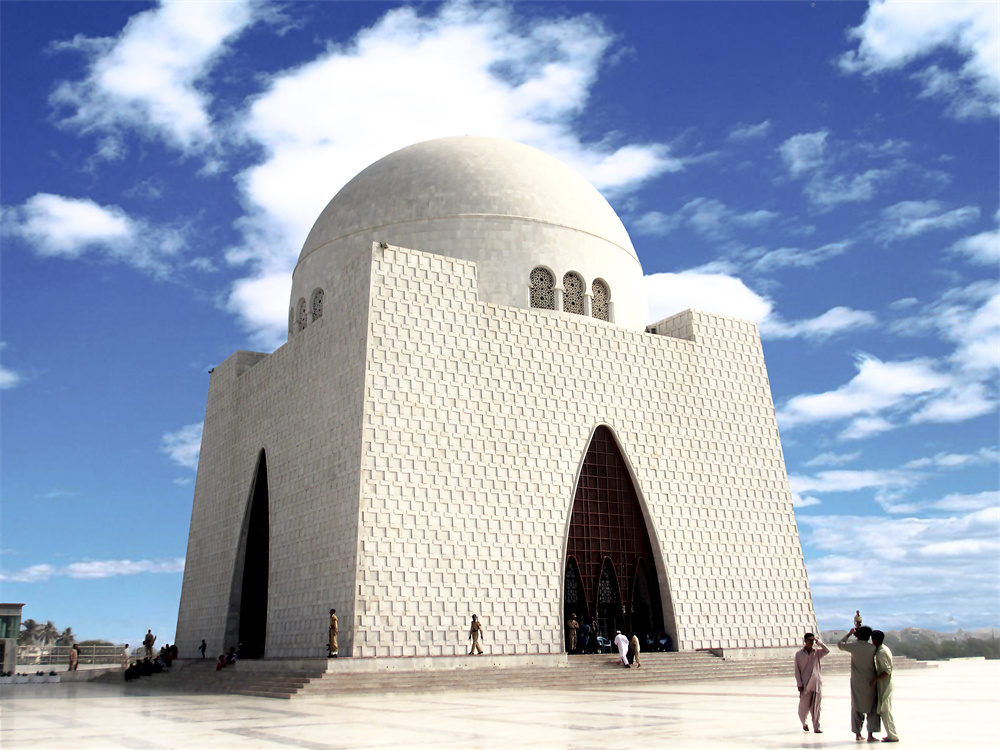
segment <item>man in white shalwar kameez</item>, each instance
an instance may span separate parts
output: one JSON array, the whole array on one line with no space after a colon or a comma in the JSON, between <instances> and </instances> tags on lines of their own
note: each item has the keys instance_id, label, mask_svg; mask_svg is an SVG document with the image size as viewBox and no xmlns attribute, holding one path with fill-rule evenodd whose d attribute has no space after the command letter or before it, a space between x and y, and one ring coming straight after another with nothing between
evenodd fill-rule
<instances>
[{"instance_id":1,"label":"man in white shalwar kameez","mask_svg":"<svg viewBox=\"0 0 1000 750\"><path fill-rule=\"evenodd\" d=\"M877 688L877 701L876 710L880 717L886 732L883 742L899 742L892 714L892 697L893 693L892 676L892 654L889 648L884 645L884 632L875 629L872 633L872 642L876 645L875 658L875 677L871 680L870 685Z\"/></svg>"},{"instance_id":2,"label":"man in white shalwar kameez","mask_svg":"<svg viewBox=\"0 0 1000 750\"><path fill-rule=\"evenodd\" d=\"M869 684L875 676L874 656L876 648L870 641L872 630L866 626L851 629L837 644L839 649L851 654L851 679L852 729L858 742L864 739L861 734L866 714L868 723L868 741L875 741L874 735L881 731L881 722L878 714L875 710L876 698L876 690ZM847 641L852 635L857 639L852 642Z\"/></svg>"},{"instance_id":3,"label":"man in white shalwar kameez","mask_svg":"<svg viewBox=\"0 0 1000 750\"><path fill-rule=\"evenodd\" d=\"M829 649L817 638L811 633L806 633L804 637L804 647L795 654L795 675L800 698L798 710L798 715L804 731L810 731L806 721L808 715L812 713L813 729L814 733L822 733L820 726L820 716L822 693L821 688L822 680L820 659L829 653Z\"/></svg>"},{"instance_id":4,"label":"man in white shalwar kameez","mask_svg":"<svg viewBox=\"0 0 1000 750\"><path fill-rule=\"evenodd\" d=\"M628 646L629 642L627 637L618 630L614 642L615 646L617 647L620 655L620 662L625 667L630 667L627 656Z\"/></svg>"}]
</instances>

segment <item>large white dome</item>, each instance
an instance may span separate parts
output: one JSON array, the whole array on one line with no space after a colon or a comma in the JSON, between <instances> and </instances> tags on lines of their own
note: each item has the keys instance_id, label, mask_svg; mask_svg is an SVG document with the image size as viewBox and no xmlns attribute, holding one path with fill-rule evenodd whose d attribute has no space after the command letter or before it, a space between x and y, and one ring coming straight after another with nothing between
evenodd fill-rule
<instances>
[{"instance_id":1,"label":"large white dome","mask_svg":"<svg viewBox=\"0 0 1000 750\"><path fill-rule=\"evenodd\" d=\"M318 288L329 287L347 261L368 250L374 241L476 262L480 300L527 309L530 305L529 276L539 265L552 271L557 289L568 272L579 274L589 292L595 280L609 287L615 324L641 331L645 327L647 310L641 267L627 232L613 209L594 187L570 167L537 149L498 138L459 136L418 143L395 152L370 165L347 184L323 210L306 239L293 276L292 305Z\"/></svg>"}]
</instances>

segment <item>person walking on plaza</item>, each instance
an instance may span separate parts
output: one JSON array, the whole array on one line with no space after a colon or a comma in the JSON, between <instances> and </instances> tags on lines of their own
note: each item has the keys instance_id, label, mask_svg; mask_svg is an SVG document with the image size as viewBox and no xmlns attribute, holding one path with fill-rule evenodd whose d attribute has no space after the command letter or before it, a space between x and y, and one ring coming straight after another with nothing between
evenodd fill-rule
<instances>
[{"instance_id":1,"label":"person walking on plaza","mask_svg":"<svg viewBox=\"0 0 1000 750\"><path fill-rule=\"evenodd\" d=\"M330 658L337 657L339 652L338 639L338 631L339 629L338 620L335 609L330 609L329 616L329 626L328 657Z\"/></svg>"},{"instance_id":2,"label":"person walking on plaza","mask_svg":"<svg viewBox=\"0 0 1000 750\"><path fill-rule=\"evenodd\" d=\"M121 658L121 663L123 668L128 668L130 659L130 650L129 645L130 644L126 643L122 651Z\"/></svg>"},{"instance_id":3,"label":"person walking on plaza","mask_svg":"<svg viewBox=\"0 0 1000 750\"><path fill-rule=\"evenodd\" d=\"M577 649L579 624L575 613L571 615L571 616L567 624L567 653L575 653Z\"/></svg>"},{"instance_id":4,"label":"person walking on plaza","mask_svg":"<svg viewBox=\"0 0 1000 750\"><path fill-rule=\"evenodd\" d=\"M886 735L882 742L899 742L892 712L892 697L893 693L892 674L893 663L891 650L884 643L884 633L879 630L874 630L871 635L872 641L876 648L874 658L876 675L870 682L871 687L877 687L877 701L876 710L885 728Z\"/></svg>"},{"instance_id":5,"label":"person walking on plaza","mask_svg":"<svg viewBox=\"0 0 1000 750\"><path fill-rule=\"evenodd\" d=\"M640 643L637 634L633 634L630 640L631 649L633 656L633 662L636 668L641 668L640 653Z\"/></svg>"},{"instance_id":6,"label":"person walking on plaza","mask_svg":"<svg viewBox=\"0 0 1000 750\"><path fill-rule=\"evenodd\" d=\"M875 741L875 734L881 732L881 722L878 714L875 710L876 698L876 690L870 684L876 675L874 657L876 648L870 641L872 629L866 626L851 629L837 644L839 649L851 654L851 675L850 680L852 712L852 729L858 742L862 740L862 730L866 714L868 725L868 741ZM856 640L848 642L852 634Z\"/></svg>"},{"instance_id":7,"label":"person walking on plaza","mask_svg":"<svg viewBox=\"0 0 1000 750\"><path fill-rule=\"evenodd\" d=\"M829 653L829 649L812 633L805 633L804 638L804 647L797 652L795 658L795 676L800 697L798 709L798 715L804 731L809 731L807 717L811 712L813 723L813 731L821 734L820 720L822 692L821 690L822 680L820 659Z\"/></svg>"},{"instance_id":8,"label":"person walking on plaza","mask_svg":"<svg viewBox=\"0 0 1000 750\"><path fill-rule=\"evenodd\" d=\"M629 642L627 637L618 630L616 633L614 644L618 649L621 663L623 667L629 668L630 666L627 655Z\"/></svg>"},{"instance_id":9,"label":"person walking on plaza","mask_svg":"<svg viewBox=\"0 0 1000 750\"><path fill-rule=\"evenodd\" d=\"M156 636L152 634L151 629L148 629L147 633L144 638L143 643L145 650L146 657L152 658L153 654L153 647L155 643Z\"/></svg>"},{"instance_id":10,"label":"person walking on plaza","mask_svg":"<svg viewBox=\"0 0 1000 750\"><path fill-rule=\"evenodd\" d=\"M73 644L70 648L69 655L69 671L77 671L78 667L79 659L79 653L77 645Z\"/></svg>"},{"instance_id":11,"label":"person walking on plaza","mask_svg":"<svg viewBox=\"0 0 1000 750\"><path fill-rule=\"evenodd\" d=\"M478 620L477 615L473 614L469 634L472 644L469 654L471 655L475 653L478 655L483 653L483 649L480 645L479 640L483 633L483 629L480 621Z\"/></svg>"},{"instance_id":12,"label":"person walking on plaza","mask_svg":"<svg viewBox=\"0 0 1000 750\"><path fill-rule=\"evenodd\" d=\"M207 648L207 643L203 638L200 645L198 650L200 651L201 655L201 659L205 659L206 652Z\"/></svg>"}]
</instances>

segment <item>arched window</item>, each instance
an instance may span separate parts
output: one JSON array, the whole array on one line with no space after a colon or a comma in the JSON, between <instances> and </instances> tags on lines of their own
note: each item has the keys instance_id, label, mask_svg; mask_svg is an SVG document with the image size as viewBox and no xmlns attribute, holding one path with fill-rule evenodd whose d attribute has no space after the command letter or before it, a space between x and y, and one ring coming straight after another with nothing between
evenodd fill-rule
<instances>
[{"instance_id":1,"label":"arched window","mask_svg":"<svg viewBox=\"0 0 1000 750\"><path fill-rule=\"evenodd\" d=\"M314 321L322 317L323 309L324 293L322 289L318 289L313 293L311 306L312 310L312 320Z\"/></svg>"},{"instance_id":2,"label":"arched window","mask_svg":"<svg viewBox=\"0 0 1000 750\"><path fill-rule=\"evenodd\" d=\"M530 273L530 307L542 309L555 309L554 278L552 272L543 267L537 267Z\"/></svg>"},{"instance_id":3,"label":"arched window","mask_svg":"<svg viewBox=\"0 0 1000 750\"><path fill-rule=\"evenodd\" d=\"M592 317L606 321L610 321L610 293L608 285L603 281L598 279L593 281L592 286Z\"/></svg>"},{"instance_id":4,"label":"arched window","mask_svg":"<svg viewBox=\"0 0 1000 750\"><path fill-rule=\"evenodd\" d=\"M300 332L306 328L308 321L306 299L301 297L298 303L297 324L297 331Z\"/></svg>"},{"instance_id":5,"label":"arched window","mask_svg":"<svg viewBox=\"0 0 1000 750\"><path fill-rule=\"evenodd\" d=\"M563 311L578 314L584 314L584 298L585 286L582 278L576 272L569 272L563 276Z\"/></svg>"}]
</instances>

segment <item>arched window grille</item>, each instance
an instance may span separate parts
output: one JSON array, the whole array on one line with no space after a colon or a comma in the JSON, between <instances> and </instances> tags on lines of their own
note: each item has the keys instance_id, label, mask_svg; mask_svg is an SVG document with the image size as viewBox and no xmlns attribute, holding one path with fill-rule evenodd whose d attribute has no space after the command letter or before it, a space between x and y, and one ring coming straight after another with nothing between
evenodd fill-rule
<instances>
[{"instance_id":1,"label":"arched window grille","mask_svg":"<svg viewBox=\"0 0 1000 750\"><path fill-rule=\"evenodd\" d=\"M606 321L610 321L610 293L608 285L603 280L594 280L592 284L592 317Z\"/></svg>"},{"instance_id":2,"label":"arched window grille","mask_svg":"<svg viewBox=\"0 0 1000 750\"><path fill-rule=\"evenodd\" d=\"M300 332L306 328L308 322L307 309L307 304L305 298L300 298L298 303L297 324L297 331Z\"/></svg>"},{"instance_id":3,"label":"arched window grille","mask_svg":"<svg viewBox=\"0 0 1000 750\"><path fill-rule=\"evenodd\" d=\"M313 293L311 306L312 312L312 320L314 321L322 317L323 309L324 293L322 289L318 289Z\"/></svg>"},{"instance_id":4,"label":"arched window grille","mask_svg":"<svg viewBox=\"0 0 1000 750\"><path fill-rule=\"evenodd\" d=\"M569 272L563 276L563 311L582 315L584 312L584 298L585 286L582 278L576 272Z\"/></svg>"},{"instance_id":5,"label":"arched window grille","mask_svg":"<svg viewBox=\"0 0 1000 750\"><path fill-rule=\"evenodd\" d=\"M530 307L542 309L555 309L554 276L551 271L543 267L537 267L530 273Z\"/></svg>"}]
</instances>

